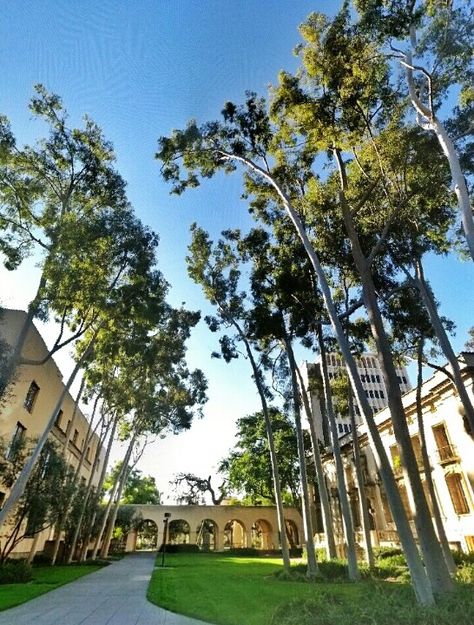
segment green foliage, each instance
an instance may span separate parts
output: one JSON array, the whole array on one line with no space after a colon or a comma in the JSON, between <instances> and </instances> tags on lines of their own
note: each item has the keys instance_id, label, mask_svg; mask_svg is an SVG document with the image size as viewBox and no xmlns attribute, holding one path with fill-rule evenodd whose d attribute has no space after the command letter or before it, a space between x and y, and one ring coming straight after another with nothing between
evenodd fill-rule
<instances>
[{"instance_id":1,"label":"green foliage","mask_svg":"<svg viewBox=\"0 0 474 625\"><path fill-rule=\"evenodd\" d=\"M120 501L123 504L159 505L161 502L161 496L157 489L155 478L151 476L144 476L141 470L133 468L128 472ZM122 468L122 461L117 461L106 476L103 488L107 491L111 490L116 479Z\"/></svg>"},{"instance_id":2,"label":"green foliage","mask_svg":"<svg viewBox=\"0 0 474 625\"><path fill-rule=\"evenodd\" d=\"M228 485L239 493L243 493L250 498L250 502L254 505L260 498L274 504L273 476L269 459L268 441L263 413L260 411L237 420L236 445L227 457L220 462L218 471L228 479ZM299 498L298 491L298 458L294 428L288 416L275 408L270 408L269 412L274 438L276 454L279 460L279 468L281 483L281 490L287 505L298 505Z\"/></svg>"},{"instance_id":3,"label":"green foliage","mask_svg":"<svg viewBox=\"0 0 474 625\"><path fill-rule=\"evenodd\" d=\"M199 545L188 543L183 543L181 544L166 544L165 549L166 553L200 553ZM161 545L159 549L160 554L163 550L163 545Z\"/></svg>"},{"instance_id":4,"label":"green foliage","mask_svg":"<svg viewBox=\"0 0 474 625\"><path fill-rule=\"evenodd\" d=\"M465 584L474 585L474 563L470 562L465 562L458 567L456 573L456 580L460 582Z\"/></svg>"},{"instance_id":5,"label":"green foliage","mask_svg":"<svg viewBox=\"0 0 474 625\"><path fill-rule=\"evenodd\" d=\"M450 597L445 599L435 608L421 608L415 606L404 589L392 588L373 584L370 588L370 600L364 599L356 602L348 601L334 590L318 593L317 597L307 601L293 600L275 609L270 625L364 625L368 623L375 625L449 625L455 622L461 625L471 625L474 614L474 607L468 589L459 589Z\"/></svg>"},{"instance_id":6,"label":"green foliage","mask_svg":"<svg viewBox=\"0 0 474 625\"><path fill-rule=\"evenodd\" d=\"M68 467L55 442L48 440L45 444L27 483L23 493L13 513L9 517L6 526L6 537L2 542L0 553L0 561L5 561L17 544L26 537L31 537L53 524L57 519L61 510L61 503L68 486ZM8 488L13 484L30 454L35 441L19 436L10 447L7 460L2 460L0 467L0 480L3 485Z\"/></svg>"},{"instance_id":7,"label":"green foliage","mask_svg":"<svg viewBox=\"0 0 474 625\"><path fill-rule=\"evenodd\" d=\"M32 570L31 565L28 564L26 560L19 560L11 559L3 562L0 566L0 584L4 584L25 583L30 581L32 577Z\"/></svg>"}]
</instances>

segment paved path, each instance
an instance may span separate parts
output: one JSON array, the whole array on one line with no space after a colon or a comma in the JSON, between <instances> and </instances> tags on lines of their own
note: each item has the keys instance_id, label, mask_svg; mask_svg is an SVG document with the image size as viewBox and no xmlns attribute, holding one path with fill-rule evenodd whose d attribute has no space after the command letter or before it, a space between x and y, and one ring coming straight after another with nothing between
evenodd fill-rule
<instances>
[{"instance_id":1,"label":"paved path","mask_svg":"<svg viewBox=\"0 0 474 625\"><path fill-rule=\"evenodd\" d=\"M148 602L146 598L146 592L150 576L154 566L155 554L146 554L129 555L121 560L14 608L0 612L0 625L207 625L200 621L171 613Z\"/></svg>"}]
</instances>

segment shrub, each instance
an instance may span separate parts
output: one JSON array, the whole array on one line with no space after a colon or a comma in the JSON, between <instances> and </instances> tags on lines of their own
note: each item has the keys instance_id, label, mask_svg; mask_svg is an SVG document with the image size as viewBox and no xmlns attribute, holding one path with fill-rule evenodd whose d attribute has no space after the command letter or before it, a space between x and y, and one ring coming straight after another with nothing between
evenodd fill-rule
<instances>
[{"instance_id":1,"label":"shrub","mask_svg":"<svg viewBox=\"0 0 474 625\"><path fill-rule=\"evenodd\" d=\"M0 565L0 584L23 583L30 581L32 578L32 568L30 564L28 564L26 560L17 560L11 559Z\"/></svg>"},{"instance_id":2,"label":"shrub","mask_svg":"<svg viewBox=\"0 0 474 625\"><path fill-rule=\"evenodd\" d=\"M319 563L319 567L322 574L325 579L330 581L341 580L348 580L348 572L347 563L342 560L327 560Z\"/></svg>"},{"instance_id":3,"label":"shrub","mask_svg":"<svg viewBox=\"0 0 474 625\"><path fill-rule=\"evenodd\" d=\"M243 548L232 548L224 552L230 555L240 557L255 557L259 555L259 550L255 548L249 547Z\"/></svg>"},{"instance_id":4,"label":"shrub","mask_svg":"<svg viewBox=\"0 0 474 625\"><path fill-rule=\"evenodd\" d=\"M397 547L380 547L378 548L374 548L374 555L377 560L381 560L389 558L393 556L398 556L403 555L402 549Z\"/></svg>"},{"instance_id":5,"label":"shrub","mask_svg":"<svg viewBox=\"0 0 474 625\"><path fill-rule=\"evenodd\" d=\"M35 565L39 565L43 566L46 565L50 565L52 560L51 555L44 553L38 553L34 556L33 563Z\"/></svg>"},{"instance_id":6,"label":"shrub","mask_svg":"<svg viewBox=\"0 0 474 625\"><path fill-rule=\"evenodd\" d=\"M456 580L462 583L474 584L474 564L472 564L467 562L460 565L457 570L456 575Z\"/></svg>"},{"instance_id":7,"label":"shrub","mask_svg":"<svg viewBox=\"0 0 474 625\"><path fill-rule=\"evenodd\" d=\"M370 600L354 601L348 596L343 598L326 590L319 593L317 598L304 601L296 599L276 608L270 625L454 625L472 625L474 621L474 603L471 596L472 590L466 587L460 589L432 608L423 608L416 605L412 592L408 589L397 588L396 585L384 585L370 584Z\"/></svg>"},{"instance_id":8,"label":"shrub","mask_svg":"<svg viewBox=\"0 0 474 625\"><path fill-rule=\"evenodd\" d=\"M181 544L167 544L165 551L168 553L200 553L199 545L194 544L190 544L185 543ZM159 552L163 552L163 545L159 548Z\"/></svg>"},{"instance_id":9,"label":"shrub","mask_svg":"<svg viewBox=\"0 0 474 625\"><path fill-rule=\"evenodd\" d=\"M474 564L474 552L465 553L459 550L454 550L452 553L455 564L459 566L466 563Z\"/></svg>"}]
</instances>

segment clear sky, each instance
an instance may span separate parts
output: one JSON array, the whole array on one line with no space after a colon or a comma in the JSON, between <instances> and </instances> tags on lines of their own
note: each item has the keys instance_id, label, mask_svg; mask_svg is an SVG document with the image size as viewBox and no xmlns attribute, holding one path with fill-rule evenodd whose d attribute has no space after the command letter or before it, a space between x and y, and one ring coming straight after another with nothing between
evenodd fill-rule
<instances>
[{"instance_id":1,"label":"clear sky","mask_svg":"<svg viewBox=\"0 0 474 625\"><path fill-rule=\"evenodd\" d=\"M251 223L240 197L239 176L212 181L178 198L169 195L167 186L159 179L159 163L153 159L158 137L184 125L190 117L203 121L217 117L225 100L242 101L246 89L264 93L281 68L294 70L297 62L291 51L299 41L297 27L311 11L334 12L341 4L335 0L234 0L140 0L134 3L123 0L16 0L4 6L0 20L0 64L1 68L0 113L8 115L19 143L32 142L44 131L39 123L32 120L27 105L34 84L40 82L61 96L75 124L85 112L102 127L107 138L113 142L118 157L117 168L128 183L128 196L140 217L160 234L159 266L172 286L170 301L208 312L199 289L187 277L185 259L190 224L195 221L216 236L223 228L247 228ZM171 475L179 470L207 474L232 445L234 419L260 408L246 362L227 364L209 359L211 350L215 349L216 339L202 323L190 340L189 363L202 368L209 379L209 399L203 420L195 423L191 432L159 442L146 454L139 467L156 476L161 489L166 490ZM456 349L461 349L474 307L472 267L452 259L432 259L426 268L442 306L442 312L457 323ZM33 294L38 277L33 259L12 275L0 269L0 302L6 307L25 307ZM67 360L56 358L66 374ZM52 330L41 328L48 338Z\"/></svg>"}]
</instances>

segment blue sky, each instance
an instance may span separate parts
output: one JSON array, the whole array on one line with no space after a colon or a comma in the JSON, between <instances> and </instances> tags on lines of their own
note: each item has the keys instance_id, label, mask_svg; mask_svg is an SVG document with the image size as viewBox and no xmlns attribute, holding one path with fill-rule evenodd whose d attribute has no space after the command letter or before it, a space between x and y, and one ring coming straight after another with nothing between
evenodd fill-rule
<instances>
[{"instance_id":1,"label":"blue sky","mask_svg":"<svg viewBox=\"0 0 474 625\"><path fill-rule=\"evenodd\" d=\"M167 186L160 180L158 162L154 160L158 137L184 125L190 117L203 121L217 117L225 100L241 101L246 89L264 93L281 68L295 70L297 62L291 51L299 41L297 27L311 11L333 12L341 3L332 1L280 0L156 0L124 1L16 0L4 6L0 23L0 59L1 73L0 112L9 117L19 142L31 142L42 133L41 125L31 119L27 106L34 84L40 82L62 97L73 122L77 124L84 113L89 114L103 129L116 148L118 169L128 182L128 193L138 215L160 234L159 265L172 286L170 298L176 304L185 301L190 308L206 310L200 291L187 277L184 258L189 240L189 226L194 220L216 236L223 228L247 228L251 222L240 196L239 176L217 179L178 198L169 195ZM161 488L166 488L167 475L180 470L209 471L232 443L233 422L240 416L259 407L245 361L228 366L208 358L216 339L202 326L194 334L190 346L190 364L203 368L211 381L206 416L190 433L158 444L145 458L143 469L158 476ZM452 259L435 259L427 263L427 271L442 305L442 312L458 324L455 348L460 350L474 310L472 267ZM38 279L32 259L14 276L0 272L0 298L5 305L26 306Z\"/></svg>"}]
</instances>

